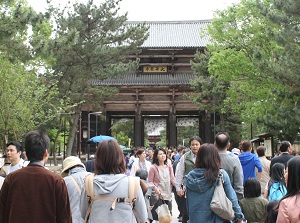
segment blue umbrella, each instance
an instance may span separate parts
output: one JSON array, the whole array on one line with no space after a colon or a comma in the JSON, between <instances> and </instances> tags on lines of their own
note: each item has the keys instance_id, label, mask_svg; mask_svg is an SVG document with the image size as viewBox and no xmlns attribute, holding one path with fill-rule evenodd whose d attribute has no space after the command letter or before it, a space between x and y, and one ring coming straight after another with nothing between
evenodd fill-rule
<instances>
[{"instance_id":1,"label":"blue umbrella","mask_svg":"<svg viewBox=\"0 0 300 223\"><path fill-rule=\"evenodd\" d=\"M91 138L88 140L87 141L88 144L97 143L99 143L105 140L113 140L118 141L113 137L105 135L98 135L100 136L95 136Z\"/></svg>"}]
</instances>

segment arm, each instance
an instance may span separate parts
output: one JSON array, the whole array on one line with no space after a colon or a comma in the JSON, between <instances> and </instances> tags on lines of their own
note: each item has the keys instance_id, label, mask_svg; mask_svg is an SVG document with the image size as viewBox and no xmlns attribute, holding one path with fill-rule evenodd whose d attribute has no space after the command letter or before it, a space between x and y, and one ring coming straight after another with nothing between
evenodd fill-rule
<instances>
[{"instance_id":1,"label":"arm","mask_svg":"<svg viewBox=\"0 0 300 223\"><path fill-rule=\"evenodd\" d=\"M282 222L287 223L292 222L289 219L288 209L289 209L291 208L287 206L285 200L282 200L280 203L278 211L277 221L275 222Z\"/></svg>"},{"instance_id":2,"label":"arm","mask_svg":"<svg viewBox=\"0 0 300 223\"><path fill-rule=\"evenodd\" d=\"M64 180L62 178L58 180L56 188L56 222L59 223L67 223L72 222L72 218L69 199L67 188Z\"/></svg>"},{"instance_id":3,"label":"arm","mask_svg":"<svg viewBox=\"0 0 300 223\"><path fill-rule=\"evenodd\" d=\"M130 176L135 176L136 172L136 171L138 168L138 163L139 162L135 161L134 162L132 165L132 167L130 171Z\"/></svg>"},{"instance_id":4,"label":"arm","mask_svg":"<svg viewBox=\"0 0 300 223\"><path fill-rule=\"evenodd\" d=\"M156 179L157 179L156 172L157 172L155 166L155 164L153 164L150 169L149 171L148 182L154 186L154 188L153 188L158 195L160 194L160 191L157 186L158 186L158 183Z\"/></svg>"},{"instance_id":5,"label":"arm","mask_svg":"<svg viewBox=\"0 0 300 223\"><path fill-rule=\"evenodd\" d=\"M5 223L6 222L5 219L6 205L7 201L8 189L9 188L8 184L7 180L8 182L8 176L7 176L4 182L0 191L0 221L1 223Z\"/></svg>"},{"instance_id":6,"label":"arm","mask_svg":"<svg viewBox=\"0 0 300 223\"><path fill-rule=\"evenodd\" d=\"M135 203L134 209L136 210L138 216L141 223L147 222L147 220L148 214L146 205L144 196L142 191L141 188L139 188L137 197Z\"/></svg>"},{"instance_id":7,"label":"arm","mask_svg":"<svg viewBox=\"0 0 300 223\"><path fill-rule=\"evenodd\" d=\"M174 175L173 166L171 165L169 165L170 178L171 184L172 185L175 187L176 185L176 181L175 183L176 180Z\"/></svg>"},{"instance_id":8,"label":"arm","mask_svg":"<svg viewBox=\"0 0 300 223\"><path fill-rule=\"evenodd\" d=\"M232 203L233 209L235 213L235 217L238 219L239 223L240 221L241 223L244 218L244 216L241 210L241 208L239 204L238 205L238 200L235 192L232 186L231 185L229 177L226 171L224 170L222 170L224 182L224 184L223 184L226 195L228 198Z\"/></svg>"},{"instance_id":9,"label":"arm","mask_svg":"<svg viewBox=\"0 0 300 223\"><path fill-rule=\"evenodd\" d=\"M180 159L179 163L177 165L175 175L175 185L178 196L182 197L183 195L184 197L184 191L182 187L184 171L185 171L184 161L185 159L184 160L185 155L183 155Z\"/></svg>"},{"instance_id":10,"label":"arm","mask_svg":"<svg viewBox=\"0 0 300 223\"><path fill-rule=\"evenodd\" d=\"M244 192L243 183L243 172L242 167L239 160L237 158L236 162L237 161L235 168L234 166L233 177L233 187L237 195L238 200L241 200L243 197L243 190Z\"/></svg>"},{"instance_id":11,"label":"arm","mask_svg":"<svg viewBox=\"0 0 300 223\"><path fill-rule=\"evenodd\" d=\"M84 220L85 219L86 213L89 205L88 202L87 194L84 186L83 186L80 198L80 208L81 216Z\"/></svg>"}]
</instances>

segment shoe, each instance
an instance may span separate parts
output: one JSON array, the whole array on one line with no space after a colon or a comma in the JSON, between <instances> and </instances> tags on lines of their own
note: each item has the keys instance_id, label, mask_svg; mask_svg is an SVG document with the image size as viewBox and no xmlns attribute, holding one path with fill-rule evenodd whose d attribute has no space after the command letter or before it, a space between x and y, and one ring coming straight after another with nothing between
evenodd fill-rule
<instances>
[{"instance_id":1,"label":"shoe","mask_svg":"<svg viewBox=\"0 0 300 223\"><path fill-rule=\"evenodd\" d=\"M179 217L178 220L178 222L182 222L182 217Z\"/></svg>"},{"instance_id":2,"label":"shoe","mask_svg":"<svg viewBox=\"0 0 300 223\"><path fill-rule=\"evenodd\" d=\"M182 218L182 214L178 214L180 215L177 217L177 219Z\"/></svg>"}]
</instances>

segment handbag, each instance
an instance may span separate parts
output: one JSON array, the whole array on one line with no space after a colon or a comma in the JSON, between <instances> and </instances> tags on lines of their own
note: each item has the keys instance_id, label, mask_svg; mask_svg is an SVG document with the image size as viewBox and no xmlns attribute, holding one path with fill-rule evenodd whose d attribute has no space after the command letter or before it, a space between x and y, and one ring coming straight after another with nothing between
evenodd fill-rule
<instances>
[{"instance_id":1,"label":"handbag","mask_svg":"<svg viewBox=\"0 0 300 223\"><path fill-rule=\"evenodd\" d=\"M168 205L168 204L165 203L163 199L162 200L163 203L159 206L158 206L156 210L158 217L158 219L159 223L171 223L172 219Z\"/></svg>"},{"instance_id":2,"label":"handbag","mask_svg":"<svg viewBox=\"0 0 300 223\"><path fill-rule=\"evenodd\" d=\"M168 205L168 201L163 200L162 196L161 198L160 196L157 201L151 210L152 216L152 220L154 220L165 223L169 223L172 221L172 217L170 213Z\"/></svg>"},{"instance_id":3,"label":"handbag","mask_svg":"<svg viewBox=\"0 0 300 223\"><path fill-rule=\"evenodd\" d=\"M214 192L210 205L211 210L217 215L221 218L227 220L233 220L235 216L234 213L232 206L232 202L228 199L224 190L223 183L223 175L221 171L219 173L218 180L217 180Z\"/></svg>"}]
</instances>

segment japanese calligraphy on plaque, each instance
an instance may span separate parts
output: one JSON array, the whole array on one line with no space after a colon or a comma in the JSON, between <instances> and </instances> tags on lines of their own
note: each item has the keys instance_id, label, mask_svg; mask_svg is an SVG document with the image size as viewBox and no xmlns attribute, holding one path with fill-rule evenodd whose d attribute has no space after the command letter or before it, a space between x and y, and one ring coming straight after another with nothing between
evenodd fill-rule
<instances>
[{"instance_id":1,"label":"japanese calligraphy on plaque","mask_svg":"<svg viewBox=\"0 0 300 223\"><path fill-rule=\"evenodd\" d=\"M143 72L148 73L163 73L168 71L167 66L144 66L143 68Z\"/></svg>"}]
</instances>

